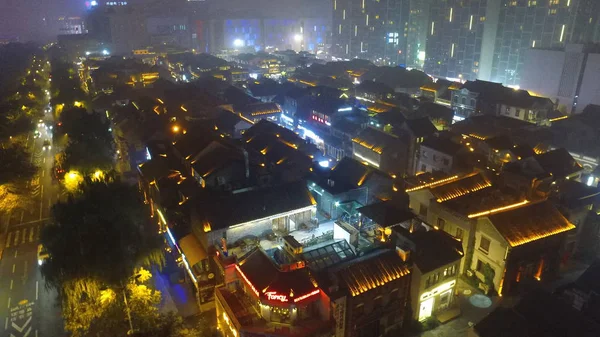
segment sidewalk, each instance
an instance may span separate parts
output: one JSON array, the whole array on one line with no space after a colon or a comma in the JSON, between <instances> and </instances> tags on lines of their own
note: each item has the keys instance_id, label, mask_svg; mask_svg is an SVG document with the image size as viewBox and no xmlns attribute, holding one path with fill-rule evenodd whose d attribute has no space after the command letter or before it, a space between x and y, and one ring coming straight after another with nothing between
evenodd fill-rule
<instances>
[{"instance_id":1,"label":"sidewalk","mask_svg":"<svg viewBox=\"0 0 600 337\"><path fill-rule=\"evenodd\" d=\"M167 256L167 264L160 273L157 269L153 269L154 280L156 288L161 291L163 298L160 310L164 312L172 311L177 313L184 318L197 315L200 311L198 307L195 293L191 281L187 280L182 283L174 283L169 280L169 275L174 272L181 271L181 270L169 256Z\"/></svg>"},{"instance_id":2,"label":"sidewalk","mask_svg":"<svg viewBox=\"0 0 600 337\"><path fill-rule=\"evenodd\" d=\"M432 330L424 332L419 336L426 337L466 337L471 326L477 323L497 307L501 301L501 297L491 297L492 305L487 308L479 308L472 305L469 300L471 296L482 293L480 291L472 287L460 278L458 280L457 288L458 294L455 299L459 304L461 311L461 315L455 319Z\"/></svg>"}]
</instances>

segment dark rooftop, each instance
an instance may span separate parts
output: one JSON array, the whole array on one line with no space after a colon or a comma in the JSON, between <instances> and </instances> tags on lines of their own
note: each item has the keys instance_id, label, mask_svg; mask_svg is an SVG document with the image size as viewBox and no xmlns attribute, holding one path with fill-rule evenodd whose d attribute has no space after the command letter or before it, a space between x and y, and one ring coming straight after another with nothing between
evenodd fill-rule
<instances>
[{"instance_id":1,"label":"dark rooftop","mask_svg":"<svg viewBox=\"0 0 600 337\"><path fill-rule=\"evenodd\" d=\"M357 209L361 214L367 217L383 227L393 226L412 219L416 217L410 210L398 208L390 201L384 201L365 206Z\"/></svg>"},{"instance_id":2,"label":"dark rooftop","mask_svg":"<svg viewBox=\"0 0 600 337\"><path fill-rule=\"evenodd\" d=\"M301 296L309 293L318 288L316 282L313 280L309 270L305 268L290 270L292 271L281 271L264 252L259 248L256 249L239 262L239 267L247 278L257 291L264 293L270 291L274 291L279 294L285 294L287 295L292 293L296 296Z\"/></svg>"},{"instance_id":3,"label":"dark rooftop","mask_svg":"<svg viewBox=\"0 0 600 337\"><path fill-rule=\"evenodd\" d=\"M563 178L582 170L582 166L571 156L567 150L563 148L560 148L534 156L535 159L546 172L558 178Z\"/></svg>"},{"instance_id":4,"label":"dark rooftop","mask_svg":"<svg viewBox=\"0 0 600 337\"><path fill-rule=\"evenodd\" d=\"M420 117L422 118L410 119L405 121L408 129L413 133L414 137L425 137L434 134L437 130L428 117Z\"/></svg>"},{"instance_id":5,"label":"dark rooftop","mask_svg":"<svg viewBox=\"0 0 600 337\"><path fill-rule=\"evenodd\" d=\"M417 231L410 239L416 246L416 250L412 257L414 262L422 273L424 274L449 264L460 260L464 254L461 242L457 240L442 230L430 230L428 231Z\"/></svg>"},{"instance_id":6,"label":"dark rooftop","mask_svg":"<svg viewBox=\"0 0 600 337\"><path fill-rule=\"evenodd\" d=\"M209 201L199 202L194 209L202 223L209 224L212 230L222 229L247 222L311 206L316 203L306 186L305 182L301 181L283 185L244 192L231 195L221 198L214 198Z\"/></svg>"},{"instance_id":7,"label":"dark rooftop","mask_svg":"<svg viewBox=\"0 0 600 337\"><path fill-rule=\"evenodd\" d=\"M456 155L460 150L465 149L462 145L454 142L450 139L446 139L438 137L432 136L425 139L420 145L422 147L426 147L445 154L452 156Z\"/></svg>"}]
</instances>

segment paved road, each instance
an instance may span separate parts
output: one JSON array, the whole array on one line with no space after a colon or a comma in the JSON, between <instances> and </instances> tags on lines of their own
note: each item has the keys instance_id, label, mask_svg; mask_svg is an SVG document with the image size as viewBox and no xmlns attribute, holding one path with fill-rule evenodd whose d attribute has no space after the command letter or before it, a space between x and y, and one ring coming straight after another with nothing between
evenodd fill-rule
<instances>
[{"instance_id":1,"label":"paved road","mask_svg":"<svg viewBox=\"0 0 600 337\"><path fill-rule=\"evenodd\" d=\"M5 225L0 228L7 228L4 245L4 249L0 263L0 337L52 337L65 336L62 327L61 312L57 302L56 292L47 290L39 270L37 254L40 232L50 215L50 208L57 200L59 196L59 186L51 180L51 172L53 157L55 149L43 149L43 141L52 137L51 133L42 126L37 129L41 131L41 137L36 139L31 136L28 142L28 148L32 150L32 162L38 166L39 170L32 184L34 192L34 205L26 210L18 211L0 220ZM48 114L47 121L52 117Z\"/></svg>"}]
</instances>

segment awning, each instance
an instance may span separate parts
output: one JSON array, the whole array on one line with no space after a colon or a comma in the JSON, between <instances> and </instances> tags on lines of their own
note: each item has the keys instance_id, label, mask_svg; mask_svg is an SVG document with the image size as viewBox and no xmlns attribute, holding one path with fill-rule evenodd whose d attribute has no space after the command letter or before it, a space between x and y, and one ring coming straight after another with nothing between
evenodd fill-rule
<instances>
[{"instance_id":1,"label":"awning","mask_svg":"<svg viewBox=\"0 0 600 337\"><path fill-rule=\"evenodd\" d=\"M185 255L186 259L190 266L193 266L199 262L207 258L208 255L194 234L190 234L179 240L178 244L181 250Z\"/></svg>"}]
</instances>

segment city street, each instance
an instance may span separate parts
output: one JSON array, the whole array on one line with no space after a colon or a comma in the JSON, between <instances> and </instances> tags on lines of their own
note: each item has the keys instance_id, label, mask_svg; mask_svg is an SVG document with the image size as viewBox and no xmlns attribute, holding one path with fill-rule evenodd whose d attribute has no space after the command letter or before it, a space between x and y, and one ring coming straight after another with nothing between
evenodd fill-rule
<instances>
[{"instance_id":1,"label":"city street","mask_svg":"<svg viewBox=\"0 0 600 337\"><path fill-rule=\"evenodd\" d=\"M58 184L53 182L51 173L53 157L55 148L44 148L44 141L48 140L52 143L51 132L42 125L37 127L41 134L40 138L34 138L33 134L29 136L27 146L32 154L31 161L40 168L32 183L34 205L26 210L15 212L1 219L5 241L0 244L4 248L0 262L0 325L0 336L12 337L43 336L63 336L60 306L57 304L56 292L47 289L39 269L37 255L40 233L44 225L50 216L50 208L57 200L60 194ZM52 114L48 113L46 121L50 120Z\"/></svg>"}]
</instances>

